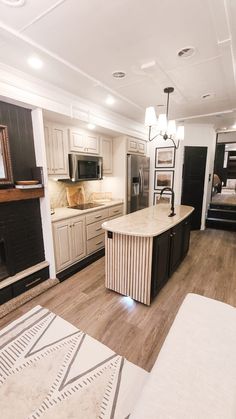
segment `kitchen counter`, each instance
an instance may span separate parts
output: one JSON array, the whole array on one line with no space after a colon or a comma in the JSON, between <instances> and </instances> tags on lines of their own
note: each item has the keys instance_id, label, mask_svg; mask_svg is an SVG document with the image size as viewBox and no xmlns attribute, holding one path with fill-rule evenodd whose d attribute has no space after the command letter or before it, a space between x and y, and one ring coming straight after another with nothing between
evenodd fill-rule
<instances>
[{"instance_id":1,"label":"kitchen counter","mask_svg":"<svg viewBox=\"0 0 236 419\"><path fill-rule=\"evenodd\" d=\"M190 216L194 209L193 207L180 205L175 208L176 215L172 217L168 217L170 210L169 206L165 204L159 204L103 223L102 226L106 233L105 242L105 261L106 267L105 286L109 289L130 297L149 306L151 301L165 284L187 254L189 246L190 236Z\"/></svg>"},{"instance_id":2,"label":"kitchen counter","mask_svg":"<svg viewBox=\"0 0 236 419\"><path fill-rule=\"evenodd\" d=\"M180 222L190 215L194 208L189 206L179 205L175 208L176 215L172 217L167 217L170 213L170 209L168 205L164 204L158 204L130 214L122 216L117 219L111 220L103 223L102 226L105 230L111 231L115 233L124 234L133 236L152 237L156 236L166 231Z\"/></svg>"},{"instance_id":3,"label":"kitchen counter","mask_svg":"<svg viewBox=\"0 0 236 419\"><path fill-rule=\"evenodd\" d=\"M110 201L101 203L100 205L96 207L83 210L75 209L67 207L56 208L54 209L55 213L51 216L51 221L54 222L73 217L80 215L85 215L92 212L110 207L121 204L123 204L123 200L112 200Z\"/></svg>"}]
</instances>

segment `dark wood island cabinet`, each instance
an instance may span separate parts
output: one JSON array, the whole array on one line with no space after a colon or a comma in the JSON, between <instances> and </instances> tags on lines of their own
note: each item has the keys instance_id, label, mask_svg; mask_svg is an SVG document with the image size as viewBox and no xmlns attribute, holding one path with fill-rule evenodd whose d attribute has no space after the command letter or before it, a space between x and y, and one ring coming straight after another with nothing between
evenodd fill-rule
<instances>
[{"instance_id":1,"label":"dark wood island cabinet","mask_svg":"<svg viewBox=\"0 0 236 419\"><path fill-rule=\"evenodd\" d=\"M176 215L173 217L168 217L169 213L169 208L164 204L160 204L118 218L118 219L106 222L102 225L106 232L105 248L106 268L106 287L119 293L130 297L145 304L150 305L151 301L165 284L177 268L188 252L190 237L190 215L195 208L181 205L176 207Z\"/></svg>"}]
</instances>

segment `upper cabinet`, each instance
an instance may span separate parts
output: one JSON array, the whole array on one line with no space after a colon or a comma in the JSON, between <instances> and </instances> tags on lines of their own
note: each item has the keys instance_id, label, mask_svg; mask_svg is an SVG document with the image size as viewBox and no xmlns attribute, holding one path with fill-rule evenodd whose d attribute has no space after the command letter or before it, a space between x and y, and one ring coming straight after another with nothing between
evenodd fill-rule
<instances>
[{"instance_id":1,"label":"upper cabinet","mask_svg":"<svg viewBox=\"0 0 236 419\"><path fill-rule=\"evenodd\" d=\"M113 152L112 150L113 142L112 138L105 137L101 136L100 139L101 156L103 157L103 173L106 174L111 174L112 172L112 166Z\"/></svg>"},{"instance_id":2,"label":"upper cabinet","mask_svg":"<svg viewBox=\"0 0 236 419\"><path fill-rule=\"evenodd\" d=\"M89 133L85 131L76 128L74 129L72 128L69 130L70 134L70 152L82 153L93 154L99 154L99 136L96 134Z\"/></svg>"},{"instance_id":3,"label":"upper cabinet","mask_svg":"<svg viewBox=\"0 0 236 419\"><path fill-rule=\"evenodd\" d=\"M128 152L140 154L146 154L146 141L141 140L133 137L128 137L128 141L127 148Z\"/></svg>"},{"instance_id":4,"label":"upper cabinet","mask_svg":"<svg viewBox=\"0 0 236 419\"><path fill-rule=\"evenodd\" d=\"M44 127L45 139L46 152L47 160L48 174L64 175L68 175L68 136L67 129L62 126L49 123L45 123Z\"/></svg>"}]
</instances>

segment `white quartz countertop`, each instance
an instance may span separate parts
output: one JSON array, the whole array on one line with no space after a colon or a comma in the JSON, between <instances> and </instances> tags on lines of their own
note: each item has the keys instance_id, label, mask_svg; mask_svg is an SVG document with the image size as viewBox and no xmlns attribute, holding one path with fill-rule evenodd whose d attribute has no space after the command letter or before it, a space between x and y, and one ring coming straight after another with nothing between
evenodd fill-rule
<instances>
[{"instance_id":1,"label":"white quartz countertop","mask_svg":"<svg viewBox=\"0 0 236 419\"><path fill-rule=\"evenodd\" d=\"M112 200L110 201L101 203L100 205L94 208L92 208L84 210L75 209L67 207L56 208L54 209L55 213L51 216L51 221L53 222L58 221L69 218L81 215L85 215L92 212L101 210L110 207L121 204L123 204L123 200Z\"/></svg>"},{"instance_id":2,"label":"white quartz countertop","mask_svg":"<svg viewBox=\"0 0 236 419\"><path fill-rule=\"evenodd\" d=\"M170 209L169 205L165 204L157 204L159 205L152 206L120 217L116 219L105 222L102 225L103 229L122 234L135 236L150 237L157 236L171 228L182 221L189 215L193 212L194 208L190 206L178 205L175 208L176 215L172 217L167 217L170 213Z\"/></svg>"}]
</instances>

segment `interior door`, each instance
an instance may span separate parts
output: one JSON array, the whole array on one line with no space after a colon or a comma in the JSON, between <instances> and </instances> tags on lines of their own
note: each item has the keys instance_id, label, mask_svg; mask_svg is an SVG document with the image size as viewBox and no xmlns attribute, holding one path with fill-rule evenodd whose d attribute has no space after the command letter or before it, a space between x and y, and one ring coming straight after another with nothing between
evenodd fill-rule
<instances>
[{"instance_id":1,"label":"interior door","mask_svg":"<svg viewBox=\"0 0 236 419\"><path fill-rule=\"evenodd\" d=\"M195 208L194 212L192 213L191 224L192 229L200 229L201 225L202 211L202 206L204 190L205 175L207 152L207 147L186 146L184 150L184 164L183 173L182 192L182 196L181 203L184 205L189 205Z\"/></svg>"}]
</instances>

